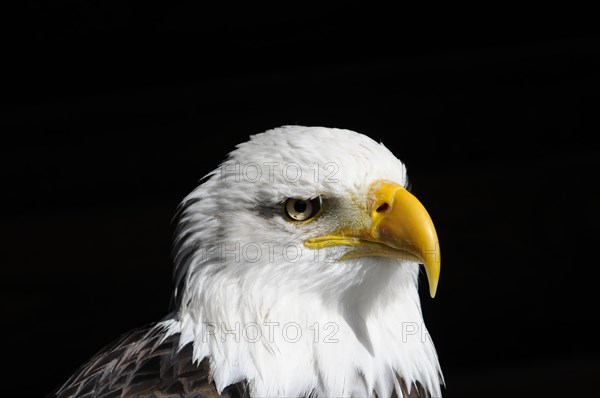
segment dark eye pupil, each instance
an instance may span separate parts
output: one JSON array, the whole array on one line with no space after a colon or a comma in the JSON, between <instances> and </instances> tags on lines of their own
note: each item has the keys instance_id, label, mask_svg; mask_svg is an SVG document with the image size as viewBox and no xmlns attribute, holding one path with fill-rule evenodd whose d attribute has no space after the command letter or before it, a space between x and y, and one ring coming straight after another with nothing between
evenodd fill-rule
<instances>
[{"instance_id":1,"label":"dark eye pupil","mask_svg":"<svg viewBox=\"0 0 600 398\"><path fill-rule=\"evenodd\" d=\"M307 207L307 203L304 201L299 200L294 203L294 210L299 213L303 213L306 209Z\"/></svg>"}]
</instances>

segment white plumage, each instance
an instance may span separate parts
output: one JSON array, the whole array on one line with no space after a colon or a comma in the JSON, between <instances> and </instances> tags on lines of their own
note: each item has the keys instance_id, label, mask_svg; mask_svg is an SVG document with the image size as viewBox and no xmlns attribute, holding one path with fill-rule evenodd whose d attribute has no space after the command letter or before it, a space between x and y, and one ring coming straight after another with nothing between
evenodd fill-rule
<instances>
[{"instance_id":1,"label":"white plumage","mask_svg":"<svg viewBox=\"0 0 600 398\"><path fill-rule=\"evenodd\" d=\"M375 393L380 397L390 396L397 387L396 373L409 385L419 381L433 396L440 396L441 373L434 347L424 326L417 289L418 264L391 258L367 257L337 261L348 249L347 245L313 250L304 247L305 239L334 230L342 217L353 212L356 198L365 198L372 181L387 180L407 186L406 168L388 149L365 136L348 130L288 126L256 135L233 151L227 161L208 176L206 181L187 197L179 238L179 254L191 250L195 253L188 261L178 318L166 322L170 333L181 333L181 346L193 341L195 361L210 358L213 378L219 391L230 384L246 380L253 396L369 396ZM329 198L334 204L322 217L306 225L294 225L276 213L267 213L287 198L313 198L319 195ZM243 337L244 331L261 331L262 337L258 342ZM292 334L298 329L300 325L301 337L297 342ZM338 342L323 340L331 333Z\"/></svg>"}]
</instances>

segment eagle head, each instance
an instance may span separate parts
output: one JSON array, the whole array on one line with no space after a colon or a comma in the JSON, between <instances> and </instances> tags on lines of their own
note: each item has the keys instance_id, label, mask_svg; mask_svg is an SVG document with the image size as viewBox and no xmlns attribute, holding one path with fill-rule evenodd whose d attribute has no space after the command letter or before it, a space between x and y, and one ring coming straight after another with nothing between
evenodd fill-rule
<instances>
[{"instance_id":1,"label":"eagle head","mask_svg":"<svg viewBox=\"0 0 600 398\"><path fill-rule=\"evenodd\" d=\"M252 136L249 141L241 144L182 202L174 248L176 271L176 317L164 323L171 334L180 333L180 345L193 344L195 361L209 359L212 376L220 392L231 383L244 381L255 396L374 396L405 395L416 386L437 397L443 381L435 350L423 321L418 292L419 264L425 265L431 297L435 296L440 270L440 250L434 225L423 205L407 189L406 167L384 145L354 131L319 127L286 126Z\"/></svg>"}]
</instances>

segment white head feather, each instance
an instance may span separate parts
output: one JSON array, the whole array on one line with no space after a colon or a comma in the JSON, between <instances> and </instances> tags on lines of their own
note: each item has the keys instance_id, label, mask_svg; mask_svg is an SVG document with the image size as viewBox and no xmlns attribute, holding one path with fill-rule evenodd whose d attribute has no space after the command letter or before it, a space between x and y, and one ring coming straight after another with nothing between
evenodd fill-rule
<instances>
[{"instance_id":1,"label":"white head feather","mask_svg":"<svg viewBox=\"0 0 600 398\"><path fill-rule=\"evenodd\" d=\"M184 200L175 248L178 283L177 299L179 306L176 319L165 322L170 334L181 333L180 346L193 343L195 360L209 359L213 378L219 391L232 384L246 379L252 396L390 396L394 391L402 397L397 375L408 387L418 382L434 396L441 396L440 385L443 381L436 353L423 322L417 288L419 264L381 257L367 257L337 261L345 252L344 246L311 250L304 246L305 239L332 231L341 215L365 197L372 181L386 179L407 186L405 166L384 146L363 135L347 130L316 127L287 126L252 136L248 142L238 145L221 166L207 176L205 181ZM288 198L313 198L318 196L328 197L332 204L320 217L307 224L290 223L281 213L281 203Z\"/></svg>"}]
</instances>

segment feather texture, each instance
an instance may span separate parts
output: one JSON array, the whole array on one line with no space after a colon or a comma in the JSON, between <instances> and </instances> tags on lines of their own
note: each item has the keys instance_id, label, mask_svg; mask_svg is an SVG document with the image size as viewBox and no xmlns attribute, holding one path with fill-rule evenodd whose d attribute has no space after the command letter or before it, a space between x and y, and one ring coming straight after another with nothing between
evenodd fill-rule
<instances>
[{"instance_id":1,"label":"feather texture","mask_svg":"<svg viewBox=\"0 0 600 398\"><path fill-rule=\"evenodd\" d=\"M215 397L240 398L246 397L246 390L243 383L238 383L227 388L222 395L218 394L210 379L208 359L195 364L192 360L192 348L190 344L179 348L179 335L168 336L160 325L151 325L126 334L96 354L90 361L85 364L59 389L48 397L59 398L75 397L96 398L122 397L189 398L211 398Z\"/></svg>"}]
</instances>

